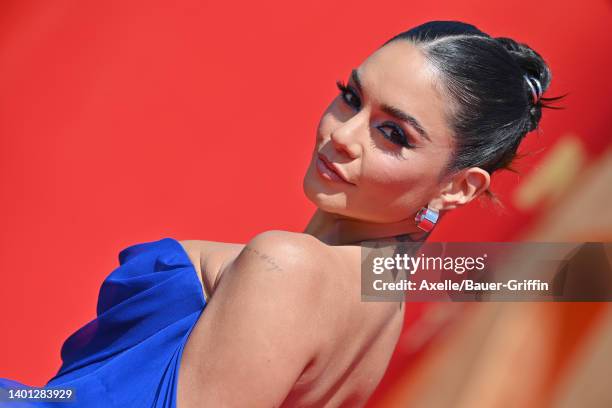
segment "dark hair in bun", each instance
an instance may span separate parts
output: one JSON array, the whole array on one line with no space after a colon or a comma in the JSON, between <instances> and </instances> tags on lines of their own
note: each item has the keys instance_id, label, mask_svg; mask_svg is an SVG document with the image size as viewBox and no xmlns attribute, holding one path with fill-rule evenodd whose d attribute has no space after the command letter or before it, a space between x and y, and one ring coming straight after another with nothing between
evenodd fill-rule
<instances>
[{"instance_id":1,"label":"dark hair in bun","mask_svg":"<svg viewBox=\"0 0 612 408\"><path fill-rule=\"evenodd\" d=\"M397 40L409 40L420 48L429 62L437 71L441 80L437 86L450 97L451 105L448 113L449 123L455 135L457 147L447 167L448 173L477 165L490 173L501 168L508 168L523 137L529 132L537 128L542 114L542 108L556 108L547 104L562 97L548 98L540 97L534 102L534 94L526 78L536 79L544 92L549 87L552 77L550 70L542 57L527 45L508 38L493 38L472 25L455 21L432 21L399 34L387 41L382 46Z\"/></svg>"}]
</instances>

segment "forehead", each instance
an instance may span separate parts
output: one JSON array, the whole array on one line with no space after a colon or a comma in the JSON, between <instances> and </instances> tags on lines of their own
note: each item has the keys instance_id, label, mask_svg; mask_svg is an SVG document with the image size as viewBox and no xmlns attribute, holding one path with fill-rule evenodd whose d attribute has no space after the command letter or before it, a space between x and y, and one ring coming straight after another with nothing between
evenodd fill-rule
<instances>
[{"instance_id":1,"label":"forehead","mask_svg":"<svg viewBox=\"0 0 612 408\"><path fill-rule=\"evenodd\" d=\"M396 40L379 49L369 56L357 69L367 99L376 104L388 104L408 113L416 118L431 136L432 140L437 138L440 143L449 136L449 129L446 124L445 107L445 101L436 85L436 71L428 62L424 54L417 46L406 40Z\"/></svg>"},{"instance_id":2,"label":"forehead","mask_svg":"<svg viewBox=\"0 0 612 408\"><path fill-rule=\"evenodd\" d=\"M430 79L432 72L422 51L414 44L406 40L396 40L380 48L370 55L361 65L360 71L366 72L375 76L378 74L388 75L388 79L396 81L399 83L414 82L410 79L421 80ZM406 76L407 70L411 75Z\"/></svg>"}]
</instances>

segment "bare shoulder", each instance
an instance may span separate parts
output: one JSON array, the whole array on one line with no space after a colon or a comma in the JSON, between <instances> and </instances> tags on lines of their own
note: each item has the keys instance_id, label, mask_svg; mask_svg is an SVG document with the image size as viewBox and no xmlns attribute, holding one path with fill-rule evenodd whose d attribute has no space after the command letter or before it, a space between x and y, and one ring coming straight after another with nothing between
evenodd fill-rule
<instances>
[{"instance_id":1,"label":"bare shoulder","mask_svg":"<svg viewBox=\"0 0 612 408\"><path fill-rule=\"evenodd\" d=\"M321 311L320 327L327 326L333 332L339 328L338 323L345 319L347 315L355 315L363 305L360 301L360 255L359 248L329 246L311 235L286 231L272 230L258 234L249 241L237 259L258 263L263 270L283 276L281 284L287 291L291 291L296 295L303 295L306 300L305 305L312 312Z\"/></svg>"},{"instance_id":2,"label":"bare shoulder","mask_svg":"<svg viewBox=\"0 0 612 408\"><path fill-rule=\"evenodd\" d=\"M178 395L179 406L241 406L262 407L279 406L304 371L319 354L326 336L318 330L311 330L326 316L317 311L316 286L312 281L313 262L309 259L317 247L315 240L297 233L278 231L268 231L252 238L233 260L227 264L214 294L190 336L182 358Z\"/></svg>"},{"instance_id":3,"label":"bare shoulder","mask_svg":"<svg viewBox=\"0 0 612 408\"><path fill-rule=\"evenodd\" d=\"M269 230L261 233L253 237L244 247L233 263L248 263L256 265L263 271L282 276L281 282L293 290L311 292L320 291L326 269L333 257L333 251L326 245L314 237L307 234L278 230Z\"/></svg>"},{"instance_id":4,"label":"bare shoulder","mask_svg":"<svg viewBox=\"0 0 612 408\"><path fill-rule=\"evenodd\" d=\"M249 242L249 244L254 243L277 246L283 247L286 249L302 249L306 251L321 249L327 246L316 238L308 234L281 230L268 230L255 235Z\"/></svg>"},{"instance_id":5,"label":"bare shoulder","mask_svg":"<svg viewBox=\"0 0 612 408\"><path fill-rule=\"evenodd\" d=\"M349 293L359 289L353 285L360 282L359 271L359 253L346 248L331 247L309 234L280 230L270 230L257 234L245 244L239 244L198 240L185 240L180 242L190 255L198 273L202 276L205 293L212 296L221 280L237 267L251 274L261 275L266 285L278 285L278 290L294 291L297 296L300 292L313 300L312 308L318 306L335 308L347 296L337 296L338 293Z\"/></svg>"},{"instance_id":6,"label":"bare shoulder","mask_svg":"<svg viewBox=\"0 0 612 408\"><path fill-rule=\"evenodd\" d=\"M329 246L310 235L285 231L271 230L256 235L233 257L225 264L214 294L189 338L182 359L178 390L179 406L201 406L205 403L212 406L246 406L259 407L280 406L292 390L306 395L305 399L323 395L349 371L353 361L362 360L360 356L380 338L389 338L382 323L384 316L359 302L359 248L341 248ZM385 343L383 349L391 351L392 347ZM302 393L308 389L313 389L308 395ZM369 378L371 369L363 374ZM335 371L329 372L329 367L336 367ZM236 388L245 391L236 394Z\"/></svg>"},{"instance_id":7,"label":"bare shoulder","mask_svg":"<svg viewBox=\"0 0 612 408\"><path fill-rule=\"evenodd\" d=\"M331 333L338 334L342 331L347 333L362 329L366 326L385 324L390 320L403 316L402 302L363 302L361 298L361 254L359 246L330 246L307 234L282 231L268 231L254 237L246 246L243 253L250 251L267 263L270 270L284 271L291 276L291 281L298 282L303 291L308 291L311 297L313 310L321 310L324 314L320 328L326 323Z\"/></svg>"},{"instance_id":8,"label":"bare shoulder","mask_svg":"<svg viewBox=\"0 0 612 408\"><path fill-rule=\"evenodd\" d=\"M265 260L272 256L277 260L282 262L285 267L296 267L302 271L306 270L310 270L316 267L316 257L328 257L330 253L328 246L312 236L307 234L278 230L270 230L261 233L252 238L243 249L243 253L256 255Z\"/></svg>"},{"instance_id":9,"label":"bare shoulder","mask_svg":"<svg viewBox=\"0 0 612 408\"><path fill-rule=\"evenodd\" d=\"M311 235L281 230L269 230L256 235L246 244L231 243L202 240L184 240L178 241L194 261L211 257L221 253L226 256L233 255L232 259L238 256L245 258L249 255L254 255L271 264L270 258L273 254L275 259L280 260L287 266L291 263L300 268L308 268L316 258L321 261L321 257L328 257L333 256L333 251L326 245Z\"/></svg>"}]
</instances>

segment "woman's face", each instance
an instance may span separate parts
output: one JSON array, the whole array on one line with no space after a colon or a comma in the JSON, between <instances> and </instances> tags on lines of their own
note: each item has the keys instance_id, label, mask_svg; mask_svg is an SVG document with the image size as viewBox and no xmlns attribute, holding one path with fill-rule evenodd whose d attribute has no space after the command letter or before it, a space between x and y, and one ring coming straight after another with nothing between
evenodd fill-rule
<instances>
[{"instance_id":1,"label":"woman's face","mask_svg":"<svg viewBox=\"0 0 612 408\"><path fill-rule=\"evenodd\" d=\"M434 72L418 48L408 41L398 40L385 45L370 56L353 72L344 89L339 84L340 92L321 117L311 161L304 179L303 185L306 196L321 209L325 211L370 222L396 222L414 216L419 209L439 194L441 187L440 175L451 156L453 146L451 132L445 120L445 109L449 103L434 87ZM329 171L326 160L337 172Z\"/></svg>"}]
</instances>

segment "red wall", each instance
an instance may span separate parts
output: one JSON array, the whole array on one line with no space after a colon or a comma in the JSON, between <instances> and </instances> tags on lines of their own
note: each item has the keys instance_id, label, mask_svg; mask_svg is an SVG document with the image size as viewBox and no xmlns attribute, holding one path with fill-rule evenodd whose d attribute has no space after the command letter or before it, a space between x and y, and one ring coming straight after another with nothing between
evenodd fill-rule
<instances>
[{"instance_id":1,"label":"red wall","mask_svg":"<svg viewBox=\"0 0 612 408\"><path fill-rule=\"evenodd\" d=\"M376 2L311 0L300 4L277 0L262 2L137 1L133 0L84 1L4 0L0 6L0 318L0 376L42 386L59 368L61 343L70 333L94 317L97 292L104 277L117 265L117 252L129 244L163 238L222 240L240 242L265 229L302 230L314 209L301 192L301 179L309 159L318 118L336 92L335 83L392 35L431 19L465 20L496 36L509 36L529 44L546 58L555 73L550 95L570 92L565 111L545 112L540 135L530 135L524 150L541 152L522 161L525 175L537 164L560 136L570 133L578 136L590 158L595 158L609 143L611 82L609 78L611 2L599 0L584 3L544 0L536 2L444 1L425 3L381 0ZM505 215L475 203L448 216L435 233L436 240L511 240L538 217L538 207L523 211L512 206L512 193L522 178L509 172L494 178L493 188L510 207Z\"/></svg>"}]
</instances>

